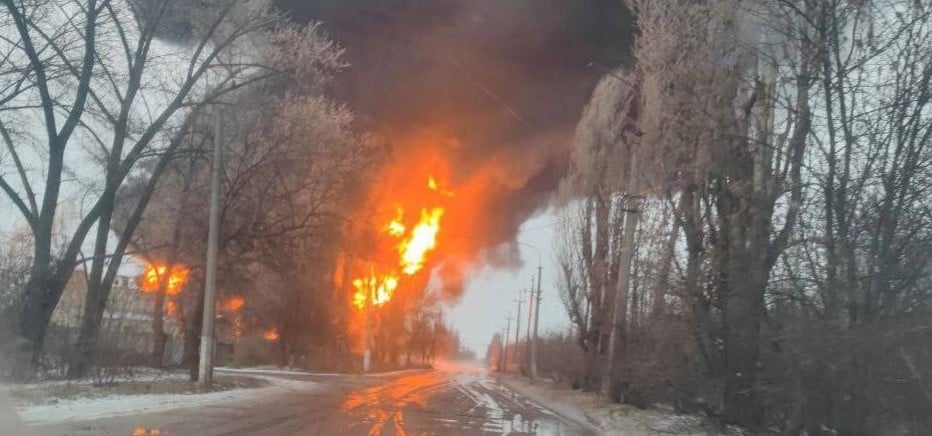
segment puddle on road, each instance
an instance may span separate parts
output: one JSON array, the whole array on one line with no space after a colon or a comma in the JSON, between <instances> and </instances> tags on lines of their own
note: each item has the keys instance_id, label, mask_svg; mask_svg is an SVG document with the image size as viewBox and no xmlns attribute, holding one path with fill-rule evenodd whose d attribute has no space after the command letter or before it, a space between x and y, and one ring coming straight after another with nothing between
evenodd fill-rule
<instances>
[{"instance_id":1,"label":"puddle on road","mask_svg":"<svg viewBox=\"0 0 932 436\"><path fill-rule=\"evenodd\" d=\"M475 415L484 417L481 427L482 432L495 434L508 435L580 436L589 434L586 430L574 424L567 423L546 409L531 401L505 389L487 377L458 377L456 387L460 393L469 398L475 405L470 411L470 415Z\"/></svg>"},{"instance_id":2,"label":"puddle on road","mask_svg":"<svg viewBox=\"0 0 932 436\"><path fill-rule=\"evenodd\" d=\"M588 435L588 432L574 425L570 425L553 416L541 416L534 418L530 418L518 413L510 414L506 412L501 418L493 419L485 422L482 427L483 432L494 434L509 435L529 435L552 436L579 436ZM494 411L491 415L495 415Z\"/></svg>"},{"instance_id":3,"label":"puddle on road","mask_svg":"<svg viewBox=\"0 0 932 436\"><path fill-rule=\"evenodd\" d=\"M452 377L447 373L436 371L400 377L383 384L362 388L348 393L340 407L341 412L353 418L355 430L348 432L373 435L439 434L575 436L590 435L586 429L575 424L567 422L541 406L504 388L484 373L459 373Z\"/></svg>"}]
</instances>

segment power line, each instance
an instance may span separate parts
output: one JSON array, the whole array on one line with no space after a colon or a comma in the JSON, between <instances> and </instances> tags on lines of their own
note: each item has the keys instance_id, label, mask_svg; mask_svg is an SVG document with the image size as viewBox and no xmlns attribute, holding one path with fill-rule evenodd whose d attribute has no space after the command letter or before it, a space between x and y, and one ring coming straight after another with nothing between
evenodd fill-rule
<instances>
[{"instance_id":1,"label":"power line","mask_svg":"<svg viewBox=\"0 0 932 436\"><path fill-rule=\"evenodd\" d=\"M555 221L550 222L546 224L542 224L534 227L527 228L519 227L519 231L529 231L542 229L552 227L560 224L564 224L569 223L572 221L579 221L579 218L570 217L566 217Z\"/></svg>"}]
</instances>

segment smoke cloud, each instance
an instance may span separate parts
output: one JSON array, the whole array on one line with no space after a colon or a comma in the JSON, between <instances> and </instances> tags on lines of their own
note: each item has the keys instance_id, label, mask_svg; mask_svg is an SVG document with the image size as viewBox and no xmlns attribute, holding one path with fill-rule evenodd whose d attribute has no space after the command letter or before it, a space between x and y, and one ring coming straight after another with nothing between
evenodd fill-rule
<instances>
[{"instance_id":1,"label":"smoke cloud","mask_svg":"<svg viewBox=\"0 0 932 436\"><path fill-rule=\"evenodd\" d=\"M444 218L441 271L448 294L456 295L463 281L455 278L465 265L478 261L506 267L518 266L517 250L486 250L513 240L521 223L545 206L567 170L574 128L596 82L605 72L627 62L633 37L631 15L618 0L278 0L277 6L299 23L317 19L345 48L350 67L336 80L335 93L350 104L368 128L388 139L394 160L390 165L415 167L421 155L442 156L448 183L457 193Z\"/></svg>"}]
</instances>

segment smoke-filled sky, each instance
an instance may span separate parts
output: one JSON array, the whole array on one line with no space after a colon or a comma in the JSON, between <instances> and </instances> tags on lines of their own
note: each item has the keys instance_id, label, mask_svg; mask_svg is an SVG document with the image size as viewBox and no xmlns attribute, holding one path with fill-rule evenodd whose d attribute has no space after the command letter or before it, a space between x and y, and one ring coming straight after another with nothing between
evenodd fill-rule
<instances>
[{"instance_id":1,"label":"smoke-filled sky","mask_svg":"<svg viewBox=\"0 0 932 436\"><path fill-rule=\"evenodd\" d=\"M497 192L486 215L497 220L490 228L500 240L512 236L517 226L534 210L543 205L565 169L572 130L595 82L605 68L620 64L626 57L631 28L621 0L279 0L279 5L298 21L317 19L347 50L346 58L351 65L339 78L338 91L371 127L395 141L397 159L407 159L404 140L422 129L438 130L459 140L432 145L443 148L456 179L462 180L493 159L504 165L511 180L502 180L502 192Z\"/></svg>"},{"instance_id":2,"label":"smoke-filled sky","mask_svg":"<svg viewBox=\"0 0 932 436\"><path fill-rule=\"evenodd\" d=\"M278 5L296 21L318 20L344 46L350 67L337 78L336 91L357 113L366 126L385 137L392 146L393 165L417 167L419 156L440 154L449 173L446 184L464 191L459 203L449 207L443 232L457 234L450 239L470 240L473 244L458 251L475 257L482 249L513 241L523 223L546 206L567 166L573 129L596 81L605 71L626 61L632 36L629 15L620 0L278 0ZM513 294L505 298L475 287L513 287L511 280L527 282L534 262L525 256L526 268L520 268L516 250L504 250L505 256L484 256L481 263L469 258L472 284L466 279L467 295L460 313L512 302ZM467 343L478 349L477 343L486 343L498 325L477 331L462 329ZM545 263L550 261L549 238L537 236L534 242L544 252ZM463 290L458 282L448 293L456 297ZM510 267L511 271L498 273L486 267ZM545 284L552 279L552 272L544 271Z\"/></svg>"}]
</instances>

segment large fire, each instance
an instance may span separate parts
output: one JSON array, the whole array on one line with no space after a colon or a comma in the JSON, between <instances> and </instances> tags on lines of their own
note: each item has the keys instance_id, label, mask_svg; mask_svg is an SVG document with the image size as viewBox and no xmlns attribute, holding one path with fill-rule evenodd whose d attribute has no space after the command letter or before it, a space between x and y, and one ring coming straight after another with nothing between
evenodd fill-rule
<instances>
[{"instance_id":1,"label":"large fire","mask_svg":"<svg viewBox=\"0 0 932 436\"><path fill-rule=\"evenodd\" d=\"M423 267L426 253L431 250L436 246L436 237L440 227L440 219L445 211L441 208L432 208L430 211L421 209L420 220L416 226L412 229L411 233L407 239L403 239L398 246L399 253L401 258L400 263L403 272L408 275L413 275Z\"/></svg>"},{"instance_id":2,"label":"large fire","mask_svg":"<svg viewBox=\"0 0 932 436\"><path fill-rule=\"evenodd\" d=\"M391 266L389 272L378 274L371 270L368 276L355 279L352 283L355 290L352 304L361 309L369 305L380 306L390 301L399 283L399 279L402 275L413 276L424 267L428 253L436 247L441 221L445 208L438 206L424 207L419 210L417 221L410 225L405 225L406 213L404 207L396 206L395 215L383 228L384 233L397 241L395 247L398 257L396 265ZM440 189L434 177L429 177L426 185L429 190L444 196L452 196L451 192Z\"/></svg>"},{"instance_id":3,"label":"large fire","mask_svg":"<svg viewBox=\"0 0 932 436\"><path fill-rule=\"evenodd\" d=\"M179 264L175 264L170 266L162 263L154 263L146 262L144 271L141 276L140 282L140 289L144 292L157 292L161 290L163 285L167 295L176 295L180 293L188 279L189 271L187 267Z\"/></svg>"},{"instance_id":4,"label":"large fire","mask_svg":"<svg viewBox=\"0 0 932 436\"><path fill-rule=\"evenodd\" d=\"M381 277L371 276L368 278L358 278L353 281L353 285L356 290L353 300L354 305L360 308L364 308L368 303L377 306L384 304L390 300L394 292L397 288L398 280L394 275L389 274Z\"/></svg>"}]
</instances>

